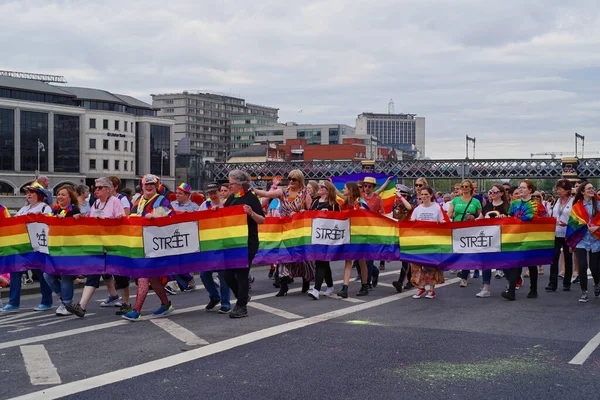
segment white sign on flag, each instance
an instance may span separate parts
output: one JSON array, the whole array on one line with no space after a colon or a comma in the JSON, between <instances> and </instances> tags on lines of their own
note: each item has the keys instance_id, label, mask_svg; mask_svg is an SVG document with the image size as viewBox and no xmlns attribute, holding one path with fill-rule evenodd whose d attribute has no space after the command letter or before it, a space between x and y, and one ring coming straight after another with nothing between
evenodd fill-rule
<instances>
[{"instance_id":1,"label":"white sign on flag","mask_svg":"<svg viewBox=\"0 0 600 400\"><path fill-rule=\"evenodd\" d=\"M489 253L501 252L501 225L494 225L492 226L486 226L463 228L456 228L452 230L452 235L453 253L464 254Z\"/></svg>"},{"instance_id":2,"label":"white sign on flag","mask_svg":"<svg viewBox=\"0 0 600 400\"><path fill-rule=\"evenodd\" d=\"M179 223L160 227L158 226L143 226L143 232L144 254L146 258L153 258L174 255L178 255L194 253L200 251L198 225L198 221L189 221L191 222Z\"/></svg>"},{"instance_id":3,"label":"white sign on flag","mask_svg":"<svg viewBox=\"0 0 600 400\"><path fill-rule=\"evenodd\" d=\"M49 225L42 223L35 222L26 224L31 245L34 251L37 251L45 254L49 254L48 245Z\"/></svg>"},{"instance_id":4,"label":"white sign on flag","mask_svg":"<svg viewBox=\"0 0 600 400\"><path fill-rule=\"evenodd\" d=\"M350 244L350 219L343 220L318 218L317 218L312 220L312 237L311 242L312 244L331 245L335 245Z\"/></svg>"}]
</instances>

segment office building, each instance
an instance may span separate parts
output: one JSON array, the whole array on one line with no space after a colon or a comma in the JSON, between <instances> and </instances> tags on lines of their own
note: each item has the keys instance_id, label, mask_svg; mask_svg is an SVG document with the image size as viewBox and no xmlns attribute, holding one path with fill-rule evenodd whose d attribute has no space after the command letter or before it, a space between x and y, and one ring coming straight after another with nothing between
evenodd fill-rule
<instances>
[{"instance_id":1,"label":"office building","mask_svg":"<svg viewBox=\"0 0 600 400\"><path fill-rule=\"evenodd\" d=\"M363 113L357 116L356 125L356 133L359 135L372 135L377 137L379 145L399 150L415 158L421 158L425 157L425 117L416 117L416 114L393 114Z\"/></svg>"}]
</instances>

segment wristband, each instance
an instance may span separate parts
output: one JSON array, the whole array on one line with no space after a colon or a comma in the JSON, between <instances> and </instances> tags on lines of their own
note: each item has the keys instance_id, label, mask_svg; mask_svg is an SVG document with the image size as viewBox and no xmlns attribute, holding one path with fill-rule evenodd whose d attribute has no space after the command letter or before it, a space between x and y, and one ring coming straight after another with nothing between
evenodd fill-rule
<instances>
[{"instance_id":1,"label":"wristband","mask_svg":"<svg viewBox=\"0 0 600 400\"><path fill-rule=\"evenodd\" d=\"M272 185L271 188L272 190L276 190L278 187L276 185Z\"/></svg>"}]
</instances>

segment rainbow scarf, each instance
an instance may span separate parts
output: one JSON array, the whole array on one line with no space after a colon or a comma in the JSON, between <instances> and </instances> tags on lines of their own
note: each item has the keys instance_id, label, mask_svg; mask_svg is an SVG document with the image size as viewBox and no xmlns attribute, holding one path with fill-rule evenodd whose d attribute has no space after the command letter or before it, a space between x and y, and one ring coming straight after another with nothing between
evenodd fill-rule
<instances>
[{"instance_id":1,"label":"rainbow scarf","mask_svg":"<svg viewBox=\"0 0 600 400\"><path fill-rule=\"evenodd\" d=\"M575 247L583 238L588 231L588 221L590 221L589 214L584 206L583 200L573 204L567 225L567 229L565 238L566 244L570 247ZM592 218L591 222L595 225L600 225L600 211ZM594 237L600 239L600 230L593 233ZM596 197L593 201L597 201Z\"/></svg>"},{"instance_id":2,"label":"rainbow scarf","mask_svg":"<svg viewBox=\"0 0 600 400\"><path fill-rule=\"evenodd\" d=\"M50 215L55 216L61 215L63 216L67 216L67 214L73 210L73 206L70 204L64 209L62 209L57 203L52 209L52 213L51 211Z\"/></svg>"}]
</instances>

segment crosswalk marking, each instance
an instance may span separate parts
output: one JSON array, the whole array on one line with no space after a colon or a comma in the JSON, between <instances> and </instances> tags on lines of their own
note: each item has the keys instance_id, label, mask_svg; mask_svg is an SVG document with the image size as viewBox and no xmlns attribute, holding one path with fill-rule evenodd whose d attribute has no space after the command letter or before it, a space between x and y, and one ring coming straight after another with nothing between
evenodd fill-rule
<instances>
[{"instance_id":1,"label":"crosswalk marking","mask_svg":"<svg viewBox=\"0 0 600 400\"><path fill-rule=\"evenodd\" d=\"M364 300L350 297L346 298L341 297L336 295L337 294L332 294L334 295L328 296L323 295L322 297L327 298L329 298L343 301L351 303L362 303L366 301Z\"/></svg>"},{"instance_id":2,"label":"crosswalk marking","mask_svg":"<svg viewBox=\"0 0 600 400\"><path fill-rule=\"evenodd\" d=\"M75 316L66 316L58 317L57 315L58 320L53 321L45 323L39 324L40 327L62 323L68 321L76 320L79 318ZM97 314L94 313L86 313L86 317L89 317Z\"/></svg>"},{"instance_id":3,"label":"crosswalk marking","mask_svg":"<svg viewBox=\"0 0 600 400\"><path fill-rule=\"evenodd\" d=\"M4 323L5 322L10 321L32 315L39 315L39 312L38 312L33 311L33 312L18 313L10 314L6 314L5 318L0 318L0 323ZM5 314L0 314L0 316L4 316Z\"/></svg>"},{"instance_id":4,"label":"crosswalk marking","mask_svg":"<svg viewBox=\"0 0 600 400\"><path fill-rule=\"evenodd\" d=\"M56 368L50 359L48 353L43 345L30 345L28 346L21 346L20 348L28 375L29 375L31 384L34 385L42 385L61 384L61 380L59 376Z\"/></svg>"},{"instance_id":5,"label":"crosswalk marking","mask_svg":"<svg viewBox=\"0 0 600 400\"><path fill-rule=\"evenodd\" d=\"M180 340L189 346L208 345L209 343L205 340L199 337L192 332L180 325L168 319L151 319L150 321L155 325L164 330L171 335Z\"/></svg>"},{"instance_id":6,"label":"crosswalk marking","mask_svg":"<svg viewBox=\"0 0 600 400\"><path fill-rule=\"evenodd\" d=\"M41 319L54 317L56 313L49 311L47 311L42 314L39 313L41 312L35 312L36 316L32 317L16 319L8 321L0 321L0 327L2 327L8 325L16 324L20 324L23 322Z\"/></svg>"},{"instance_id":7,"label":"crosswalk marking","mask_svg":"<svg viewBox=\"0 0 600 400\"><path fill-rule=\"evenodd\" d=\"M262 303L251 302L246 305L254 308L288 319L300 319L305 318L299 315L288 312L284 310L279 309L262 304Z\"/></svg>"}]
</instances>

